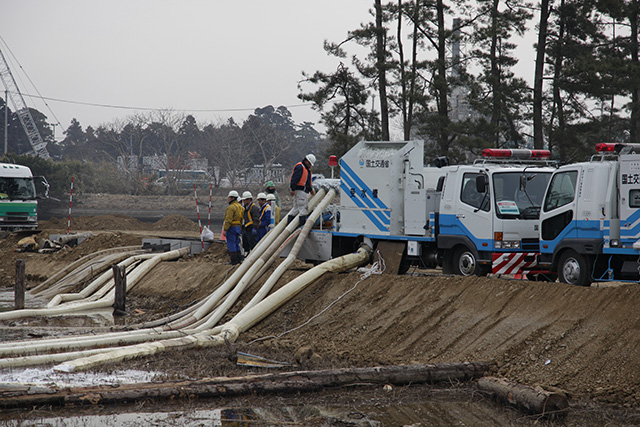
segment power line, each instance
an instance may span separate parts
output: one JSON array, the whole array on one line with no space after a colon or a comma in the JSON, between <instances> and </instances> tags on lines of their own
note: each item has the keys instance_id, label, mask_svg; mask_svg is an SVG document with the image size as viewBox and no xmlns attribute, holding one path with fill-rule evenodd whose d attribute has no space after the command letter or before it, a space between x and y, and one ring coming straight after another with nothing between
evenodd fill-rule
<instances>
[{"instance_id":1,"label":"power line","mask_svg":"<svg viewBox=\"0 0 640 427\"><path fill-rule=\"evenodd\" d=\"M58 125L62 126L59 120L53 111L42 96L40 92L20 62L4 39L0 35L0 40L14 59L26 77L38 94L38 98L42 100L50 113L54 118L57 124ZM19 74L17 78L21 79Z\"/></svg>"},{"instance_id":2,"label":"power line","mask_svg":"<svg viewBox=\"0 0 640 427\"><path fill-rule=\"evenodd\" d=\"M80 105L105 108L131 110L154 111L158 111L167 110L167 108L140 107L119 105L98 103L60 99L61 98L44 97L40 95L33 95L24 93L21 95L28 97L57 102ZM214 109L176 109L176 111L189 112L239 112L254 111L256 107L251 108L236 108ZM312 106L314 103L304 103L300 104L283 105L287 108L294 108Z\"/></svg>"}]
</instances>

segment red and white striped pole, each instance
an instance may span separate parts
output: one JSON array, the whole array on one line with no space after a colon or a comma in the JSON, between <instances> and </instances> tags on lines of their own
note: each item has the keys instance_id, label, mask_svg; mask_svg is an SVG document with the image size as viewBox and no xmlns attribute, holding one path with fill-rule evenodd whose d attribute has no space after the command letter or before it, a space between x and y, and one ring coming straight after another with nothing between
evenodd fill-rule
<instances>
[{"instance_id":1,"label":"red and white striped pole","mask_svg":"<svg viewBox=\"0 0 640 427\"><path fill-rule=\"evenodd\" d=\"M213 185L211 183L210 186L210 194L208 210L208 222L207 226L210 230L211 211L212 203L212 189Z\"/></svg>"},{"instance_id":2,"label":"red and white striped pole","mask_svg":"<svg viewBox=\"0 0 640 427\"><path fill-rule=\"evenodd\" d=\"M201 244L203 251L204 249L204 243L202 233L202 228L200 216L198 201L197 196L196 185L194 182L193 186L194 188L194 192L196 207L198 222L200 233Z\"/></svg>"},{"instance_id":3,"label":"red and white striped pole","mask_svg":"<svg viewBox=\"0 0 640 427\"><path fill-rule=\"evenodd\" d=\"M74 178L72 175L71 179L70 196L69 202L69 206L68 221L67 234L71 233L70 232L71 217L72 203L72 199L74 183Z\"/></svg>"}]
</instances>

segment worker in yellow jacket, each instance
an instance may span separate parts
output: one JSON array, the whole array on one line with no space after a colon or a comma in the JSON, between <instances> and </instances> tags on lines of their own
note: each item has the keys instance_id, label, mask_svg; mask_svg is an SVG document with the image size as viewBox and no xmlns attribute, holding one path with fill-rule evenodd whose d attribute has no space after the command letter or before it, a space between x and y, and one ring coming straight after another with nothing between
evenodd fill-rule
<instances>
[{"instance_id":1,"label":"worker in yellow jacket","mask_svg":"<svg viewBox=\"0 0 640 427\"><path fill-rule=\"evenodd\" d=\"M227 245L230 255L230 260L232 265L240 264L242 261L240 250L240 243L241 229L244 210L238 201L238 195L237 191L233 190L228 193L228 205L225 211L224 223L223 228L225 232Z\"/></svg>"}]
</instances>

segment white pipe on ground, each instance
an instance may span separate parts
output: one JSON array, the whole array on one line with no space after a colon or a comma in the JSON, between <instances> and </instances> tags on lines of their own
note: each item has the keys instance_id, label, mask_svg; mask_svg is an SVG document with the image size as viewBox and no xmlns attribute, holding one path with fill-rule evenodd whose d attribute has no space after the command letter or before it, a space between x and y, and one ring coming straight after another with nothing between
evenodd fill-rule
<instances>
[{"instance_id":1,"label":"white pipe on ground","mask_svg":"<svg viewBox=\"0 0 640 427\"><path fill-rule=\"evenodd\" d=\"M284 273L296 259L311 229L326 207L332 200L336 193L335 189L331 188L318 207L314 210L305 223L294 245L286 259L279 265L248 304L239 313L243 313L255 305L265 297L271 290Z\"/></svg>"},{"instance_id":2,"label":"white pipe on ground","mask_svg":"<svg viewBox=\"0 0 640 427\"><path fill-rule=\"evenodd\" d=\"M64 293L55 295L47 305L47 308L51 308L59 305L65 302L74 301L90 297L96 290L107 283L108 281L113 279L113 269L108 269L97 278L79 292L75 293ZM134 257L130 257L126 259L117 261L117 264L123 266L127 267L137 261L139 259Z\"/></svg>"},{"instance_id":3,"label":"white pipe on ground","mask_svg":"<svg viewBox=\"0 0 640 427\"><path fill-rule=\"evenodd\" d=\"M82 266L92 259L107 254L122 251L129 251L140 250L139 246L129 246L125 247L110 248L95 252L84 256L58 271L42 283L30 290L31 293L35 295L67 276L71 272Z\"/></svg>"},{"instance_id":4,"label":"white pipe on ground","mask_svg":"<svg viewBox=\"0 0 640 427\"><path fill-rule=\"evenodd\" d=\"M212 328L218 323L245 290L251 282L254 276L263 266L273 253L280 245L276 246L273 241L271 247L264 252L251 266L249 270L241 279L225 300L214 312L205 323L198 327L200 330ZM304 240L308 234L308 231L335 195L335 189L330 189L328 194L320 201L313 211L306 223L297 241ZM293 222L288 224L286 230L294 231L297 225ZM280 235L281 240L287 237L283 234ZM298 250L301 246L300 243Z\"/></svg>"},{"instance_id":5,"label":"white pipe on ground","mask_svg":"<svg viewBox=\"0 0 640 427\"><path fill-rule=\"evenodd\" d=\"M209 314L214 307L219 303L223 296L230 292L247 273L265 250L269 247L284 233L290 229L285 221L281 221L276 228L271 230L256 246L230 277L207 298L202 306L192 314L184 318L171 323L167 326L172 329L179 329L190 326ZM309 202L309 206L315 206L324 195L324 191L320 190ZM294 220L291 225L293 226Z\"/></svg>"},{"instance_id":6,"label":"white pipe on ground","mask_svg":"<svg viewBox=\"0 0 640 427\"><path fill-rule=\"evenodd\" d=\"M209 325L214 324L212 320L225 310L220 309L213 313L209 313L189 329L184 329L180 331L166 331L162 329L141 329L133 331L104 334L100 336L73 337L67 340L65 338L48 340L55 342L49 343L41 342L36 345L36 351L47 348L47 343L58 349L71 349L88 347L98 345L120 345L131 344L143 341L160 340L166 341L183 340L192 341L183 335L188 334L194 334ZM291 230L287 230L286 222L280 223L283 225L277 230L281 232L283 228L288 232L283 236L279 236L277 232L269 232L273 237L261 240L262 248L257 245L258 251L254 250L256 254L260 252L273 253L278 247L271 241L278 241L278 245L286 239L288 234L297 227L297 221L293 221ZM34 364L39 364L43 357L46 361L46 354L33 359L29 357L10 359L5 359L5 363L9 363L11 367L21 360L17 365ZM57 353L55 361L65 360L71 358L75 358L81 355L87 355L94 354L94 350L84 350L84 352ZM261 270L257 268L249 269L245 283L251 283L256 270ZM310 206L316 205L323 194L322 190L309 202ZM209 298L198 303L201 309L205 303L212 304L213 298ZM218 332L222 327L217 327L212 330L206 330L209 334ZM235 295L227 295L226 301L234 300ZM263 255L262 259L268 259L270 255ZM217 302L213 303L214 307L218 305L220 297ZM163 346L154 345L155 349ZM0 355L3 348L0 344ZM24 354L19 351L13 354ZM24 352L24 346L19 349ZM103 348L97 352L104 352ZM249 256L247 261L252 261ZM192 311L188 309L182 312ZM0 366L5 365L0 362ZM240 291L235 293L239 295ZM318 211L321 213L322 208Z\"/></svg>"},{"instance_id":7,"label":"white pipe on ground","mask_svg":"<svg viewBox=\"0 0 640 427\"><path fill-rule=\"evenodd\" d=\"M111 290L106 296L97 301L83 302L82 300L51 308L29 309L17 310L0 313L0 320L9 320L27 317L61 315L75 312L91 310L112 306L115 295L115 290ZM142 277L161 261L178 258L188 253L190 248L184 248L156 255L151 258L144 261L131 275L127 277L127 291L131 290L139 280ZM148 255L138 255L135 257L148 257Z\"/></svg>"},{"instance_id":8,"label":"white pipe on ground","mask_svg":"<svg viewBox=\"0 0 640 427\"><path fill-rule=\"evenodd\" d=\"M371 253L369 248L362 247L355 253L333 259L315 267L293 280L249 310L222 327L222 332L215 335L209 330L178 338L147 343L121 348L112 349L103 353L68 361L54 367L54 370L61 372L72 372L89 369L104 363L112 363L143 356L155 354L172 349L178 349L182 350L195 347L204 347L224 344L224 337L233 342L237 339L240 333L245 331L273 312L296 295L306 287L324 274L331 271L338 272L367 263Z\"/></svg>"}]
</instances>

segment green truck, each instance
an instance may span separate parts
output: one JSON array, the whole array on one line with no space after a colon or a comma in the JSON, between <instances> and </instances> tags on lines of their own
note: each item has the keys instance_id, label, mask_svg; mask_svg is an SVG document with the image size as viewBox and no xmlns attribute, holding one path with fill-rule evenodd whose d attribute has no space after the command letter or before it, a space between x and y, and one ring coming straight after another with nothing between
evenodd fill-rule
<instances>
[{"instance_id":1,"label":"green truck","mask_svg":"<svg viewBox=\"0 0 640 427\"><path fill-rule=\"evenodd\" d=\"M37 199L42 197L37 195L36 191L36 187L32 173L29 167L14 164L0 163L0 231L36 230L37 226ZM48 183L44 177L39 177L45 189L45 198L48 194Z\"/></svg>"}]
</instances>

